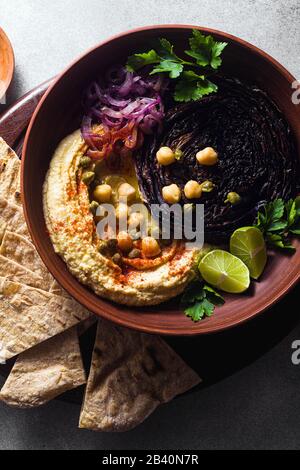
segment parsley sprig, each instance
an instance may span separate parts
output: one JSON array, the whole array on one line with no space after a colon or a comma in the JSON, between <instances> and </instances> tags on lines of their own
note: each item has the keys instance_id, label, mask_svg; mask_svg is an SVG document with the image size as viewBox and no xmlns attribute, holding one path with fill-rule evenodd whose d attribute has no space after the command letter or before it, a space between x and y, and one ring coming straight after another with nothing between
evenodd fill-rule
<instances>
[{"instance_id":1,"label":"parsley sprig","mask_svg":"<svg viewBox=\"0 0 300 470\"><path fill-rule=\"evenodd\" d=\"M194 322L197 322L205 317L210 317L213 313L215 306L224 304L224 300L222 296L218 293L210 286L200 281L196 281L190 284L182 296L181 301L182 306L185 308L185 312L186 316L190 317Z\"/></svg>"},{"instance_id":2,"label":"parsley sprig","mask_svg":"<svg viewBox=\"0 0 300 470\"><path fill-rule=\"evenodd\" d=\"M258 212L256 225L263 233L268 244L287 251L294 252L295 250L290 239L292 235L300 235L300 195L294 199L291 199L286 203L280 198L268 203Z\"/></svg>"},{"instance_id":3,"label":"parsley sprig","mask_svg":"<svg viewBox=\"0 0 300 470\"><path fill-rule=\"evenodd\" d=\"M177 80L174 96L175 101L182 102L187 102L193 100L198 100L204 96L217 91L218 87L208 79L220 66L222 62L221 55L227 44L226 42L218 42L210 35L204 35L198 30L193 30L192 35L189 40L189 49L185 50L186 59L180 58L174 51L174 46L167 39L163 38L159 39L158 44L155 49L152 49L147 52L134 54L128 58L127 65L127 69L132 72L136 71L144 67L153 65L150 75L160 73L164 73L168 74L169 78Z\"/></svg>"}]
</instances>

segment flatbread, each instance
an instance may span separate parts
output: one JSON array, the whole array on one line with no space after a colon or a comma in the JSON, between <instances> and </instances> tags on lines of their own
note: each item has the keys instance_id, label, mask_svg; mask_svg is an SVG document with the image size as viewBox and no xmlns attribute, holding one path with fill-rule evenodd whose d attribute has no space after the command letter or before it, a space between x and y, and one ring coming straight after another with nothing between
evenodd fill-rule
<instances>
[{"instance_id":1,"label":"flatbread","mask_svg":"<svg viewBox=\"0 0 300 470\"><path fill-rule=\"evenodd\" d=\"M79 322L89 317L90 313L86 310L71 297L67 298L60 296L16 282L9 281L3 277L0 277L0 342L2 345L1 356L6 360L28 349L73 326Z\"/></svg>"},{"instance_id":2,"label":"flatbread","mask_svg":"<svg viewBox=\"0 0 300 470\"><path fill-rule=\"evenodd\" d=\"M43 289L49 291L53 284L54 280L39 256L32 242L28 240L28 238L10 231L6 230L5 234L4 234L0 248L0 254L9 259L26 268L37 275L44 280L44 284Z\"/></svg>"},{"instance_id":3,"label":"flatbread","mask_svg":"<svg viewBox=\"0 0 300 470\"><path fill-rule=\"evenodd\" d=\"M4 140L0 136L0 197L6 198L10 203L17 204L21 205L20 188L20 170L21 164L19 159L13 150L8 146Z\"/></svg>"},{"instance_id":4,"label":"flatbread","mask_svg":"<svg viewBox=\"0 0 300 470\"><path fill-rule=\"evenodd\" d=\"M0 354L2 359L6 360L62 332L90 316L90 314L67 294L52 277L39 256L32 242L27 228L19 195L20 185L20 160L0 137L0 347Z\"/></svg>"},{"instance_id":5,"label":"flatbread","mask_svg":"<svg viewBox=\"0 0 300 470\"><path fill-rule=\"evenodd\" d=\"M40 406L44 404L66 391L78 387L86 382L85 374L80 351L77 329L74 327L40 344L21 354L16 361L0 393L0 400L11 406L22 408L30 408Z\"/></svg>"},{"instance_id":6,"label":"flatbread","mask_svg":"<svg viewBox=\"0 0 300 470\"><path fill-rule=\"evenodd\" d=\"M79 427L100 431L126 431L133 428L146 419L158 405L169 401L177 395L183 393L198 384L201 380L197 374L159 337L140 333L118 327L103 320L99 320L91 367L80 417Z\"/></svg>"},{"instance_id":7,"label":"flatbread","mask_svg":"<svg viewBox=\"0 0 300 470\"><path fill-rule=\"evenodd\" d=\"M53 281L50 288L49 292L54 294L62 296L68 298L70 297L68 293L59 285L57 281L53 279Z\"/></svg>"},{"instance_id":8,"label":"flatbread","mask_svg":"<svg viewBox=\"0 0 300 470\"><path fill-rule=\"evenodd\" d=\"M14 261L7 258L0 254L0 277L4 277L8 280L16 282L41 289L44 289L45 285L45 282L43 278L34 272L19 264Z\"/></svg>"},{"instance_id":9,"label":"flatbread","mask_svg":"<svg viewBox=\"0 0 300 470\"><path fill-rule=\"evenodd\" d=\"M0 196L0 244L2 240L6 230L8 230L17 234L22 235L30 241L30 237L24 217L22 207L12 203Z\"/></svg>"}]
</instances>

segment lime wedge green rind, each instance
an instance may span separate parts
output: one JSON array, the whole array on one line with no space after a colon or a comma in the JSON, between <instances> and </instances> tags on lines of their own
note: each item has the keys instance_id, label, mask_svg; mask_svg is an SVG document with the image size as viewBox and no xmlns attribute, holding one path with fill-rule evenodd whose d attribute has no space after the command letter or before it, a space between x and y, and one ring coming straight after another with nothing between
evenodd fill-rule
<instances>
[{"instance_id":1,"label":"lime wedge green rind","mask_svg":"<svg viewBox=\"0 0 300 470\"><path fill-rule=\"evenodd\" d=\"M257 279L260 277L265 267L267 260L267 252L265 242L262 233L258 228L249 226L251 227L243 227L238 229L232 234L230 242L230 252L244 262L248 268L252 278Z\"/></svg>"},{"instance_id":2,"label":"lime wedge green rind","mask_svg":"<svg viewBox=\"0 0 300 470\"><path fill-rule=\"evenodd\" d=\"M237 257L226 251L217 249L212 251L205 255L203 259L200 262L198 266L200 273L203 279L210 284L215 287L229 293L241 293L248 289L250 282L249 270L245 264Z\"/></svg>"}]
</instances>

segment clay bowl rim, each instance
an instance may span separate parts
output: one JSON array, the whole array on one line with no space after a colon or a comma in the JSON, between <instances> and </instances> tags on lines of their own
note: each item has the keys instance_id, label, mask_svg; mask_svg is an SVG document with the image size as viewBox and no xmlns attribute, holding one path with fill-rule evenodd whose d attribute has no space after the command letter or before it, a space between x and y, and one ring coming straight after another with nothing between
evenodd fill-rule
<instances>
[{"instance_id":1,"label":"clay bowl rim","mask_svg":"<svg viewBox=\"0 0 300 470\"><path fill-rule=\"evenodd\" d=\"M242 324L259 315L267 310L291 290L296 284L300 277L300 271L293 276L269 301L265 303L263 307L254 308L240 319L234 319L223 325L213 325L208 321L203 328L199 330L192 328L193 324L182 327L178 329L170 327L158 326L145 326L142 322L138 324L130 320L123 318L121 314L117 317L113 317L109 311L99 305L97 310L91 306L93 305L92 300L85 301L81 293L78 293L75 284L80 282L69 272L70 280L73 276L74 283L68 283L65 274L60 274L51 264L49 265L45 250L40 242L39 238L36 234L34 224L31 223L30 210L27 205L25 197L24 184L24 171L27 148L31 131L34 125L39 112L47 98L60 80L69 73L71 69L85 57L97 49L116 39L120 39L135 33L144 31L166 29L198 29L206 33L221 36L231 41L248 50L272 64L286 80L292 82L296 80L292 74L274 58L256 46L229 33L214 29L197 25L187 24L158 24L131 29L121 33L114 35L92 47L80 55L67 66L53 81L39 102L32 116L25 136L22 154L21 175L21 189L25 219L31 236L39 254L49 270L55 278L69 294L86 308L96 315L104 318L121 326L147 333L172 336L194 336L204 334L217 333ZM110 304L106 300L99 297L99 304ZM121 304L114 304L121 309L125 307ZM81 286L88 292L90 291L85 285Z\"/></svg>"},{"instance_id":2,"label":"clay bowl rim","mask_svg":"<svg viewBox=\"0 0 300 470\"><path fill-rule=\"evenodd\" d=\"M10 61L9 59L9 66L6 70L6 74L4 82L4 87L3 92L4 93L0 94L0 99L4 96L10 85L12 81L14 73L15 65L15 59L14 52L11 41L10 40L4 30L0 27L0 38L2 38L4 43L7 47Z\"/></svg>"}]
</instances>

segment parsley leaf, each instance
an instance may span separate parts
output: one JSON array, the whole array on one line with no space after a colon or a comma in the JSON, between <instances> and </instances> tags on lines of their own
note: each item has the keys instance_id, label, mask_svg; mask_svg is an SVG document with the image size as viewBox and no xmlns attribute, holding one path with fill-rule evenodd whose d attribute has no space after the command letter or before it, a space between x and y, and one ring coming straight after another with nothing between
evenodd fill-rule
<instances>
[{"instance_id":1,"label":"parsley leaf","mask_svg":"<svg viewBox=\"0 0 300 470\"><path fill-rule=\"evenodd\" d=\"M180 75L183 70L183 65L179 63L174 62L171 60L162 60L150 73L150 75L158 73L168 72L170 78L176 78Z\"/></svg>"},{"instance_id":2,"label":"parsley leaf","mask_svg":"<svg viewBox=\"0 0 300 470\"><path fill-rule=\"evenodd\" d=\"M175 87L174 97L175 101L184 102L192 100L198 100L204 96L217 91L217 85L211 82L208 78L211 75L218 69L222 62L221 55L228 43L216 41L211 35L205 35L197 30L193 30L192 36L189 40L190 49L185 51L186 55L194 59L193 61L180 58L174 51L174 46L165 38L160 38L155 47L147 52L135 54L129 57L127 63L127 71L134 72L146 66L154 65L149 75L160 73L164 73L168 74L169 78L178 80Z\"/></svg>"},{"instance_id":3,"label":"parsley leaf","mask_svg":"<svg viewBox=\"0 0 300 470\"><path fill-rule=\"evenodd\" d=\"M300 220L298 220L298 222L291 227L290 230L291 233L296 235L300 235Z\"/></svg>"},{"instance_id":4,"label":"parsley leaf","mask_svg":"<svg viewBox=\"0 0 300 470\"><path fill-rule=\"evenodd\" d=\"M190 284L182 296L181 300L181 304L185 307L185 314L189 317L196 322L204 318L205 316L210 317L213 313L214 309L216 305L222 305L224 301L223 297L218 293L210 286L199 282L200 281L196 281Z\"/></svg>"},{"instance_id":5,"label":"parsley leaf","mask_svg":"<svg viewBox=\"0 0 300 470\"><path fill-rule=\"evenodd\" d=\"M182 60L173 52L174 47L167 39L163 38L162 38L160 39L159 40L159 44L157 48L157 51L160 57L165 60L171 60L175 62L182 62Z\"/></svg>"},{"instance_id":6,"label":"parsley leaf","mask_svg":"<svg viewBox=\"0 0 300 470\"><path fill-rule=\"evenodd\" d=\"M216 42L216 40L212 46L212 49L211 66L214 69L218 69L222 63L222 58L220 57L227 44L226 42Z\"/></svg>"},{"instance_id":7,"label":"parsley leaf","mask_svg":"<svg viewBox=\"0 0 300 470\"><path fill-rule=\"evenodd\" d=\"M202 67L210 66L214 69L217 69L221 65L222 61L220 57L222 52L227 45L227 43L218 42L210 35L206 36L198 30L193 30L193 36L189 39L190 49L185 51L186 54L195 59L197 64Z\"/></svg>"},{"instance_id":8,"label":"parsley leaf","mask_svg":"<svg viewBox=\"0 0 300 470\"><path fill-rule=\"evenodd\" d=\"M223 305L224 303L224 299L221 294L220 294L214 289L210 286L205 284L204 283L203 290L206 291L206 297L210 299L214 304L215 305Z\"/></svg>"},{"instance_id":9,"label":"parsley leaf","mask_svg":"<svg viewBox=\"0 0 300 470\"><path fill-rule=\"evenodd\" d=\"M295 251L295 249L288 240L284 238L281 234L275 234L267 233L266 238L267 242L272 245L279 248L293 252Z\"/></svg>"},{"instance_id":10,"label":"parsley leaf","mask_svg":"<svg viewBox=\"0 0 300 470\"><path fill-rule=\"evenodd\" d=\"M182 77L177 83L175 89L175 100L187 102L191 100L196 100L201 98L204 96L217 91L217 86L208 80L206 79L204 75L198 75L192 71L183 72Z\"/></svg>"},{"instance_id":11,"label":"parsley leaf","mask_svg":"<svg viewBox=\"0 0 300 470\"><path fill-rule=\"evenodd\" d=\"M280 230L286 227L281 227L282 223L286 224L286 221L281 220L283 216L285 207L283 199L276 199L275 201L265 204L262 210L258 212L258 219L257 226L263 233L267 233L269 231L273 231Z\"/></svg>"},{"instance_id":12,"label":"parsley leaf","mask_svg":"<svg viewBox=\"0 0 300 470\"><path fill-rule=\"evenodd\" d=\"M209 301L206 299L201 300L203 301L197 302L193 305L185 309L185 312L186 316L190 317L194 322L196 322L202 319L206 316L210 317L212 314L214 309L214 305Z\"/></svg>"},{"instance_id":13,"label":"parsley leaf","mask_svg":"<svg viewBox=\"0 0 300 470\"><path fill-rule=\"evenodd\" d=\"M132 72L136 71L145 66L155 64L160 62L160 58L155 51L153 49L148 52L135 54L129 57L127 61L127 66L126 66L128 71Z\"/></svg>"},{"instance_id":14,"label":"parsley leaf","mask_svg":"<svg viewBox=\"0 0 300 470\"><path fill-rule=\"evenodd\" d=\"M292 200L292 199L288 201L285 206L286 207L287 217L287 226L290 227L292 226L295 221L297 215L296 204L295 200Z\"/></svg>"},{"instance_id":15,"label":"parsley leaf","mask_svg":"<svg viewBox=\"0 0 300 470\"><path fill-rule=\"evenodd\" d=\"M300 196L299 196L294 200L294 204L290 212L291 214L291 211L293 215L290 214L289 218L292 223L289 225L289 229L291 233L296 235L300 235Z\"/></svg>"},{"instance_id":16,"label":"parsley leaf","mask_svg":"<svg viewBox=\"0 0 300 470\"><path fill-rule=\"evenodd\" d=\"M300 235L300 197L298 197L294 200L292 199L285 203L282 199L277 199L264 205L261 211L258 212L256 226L261 230L265 237L268 244L287 251L293 252L296 251L290 241L290 234Z\"/></svg>"}]
</instances>

